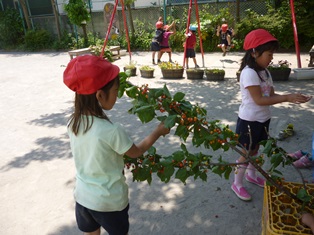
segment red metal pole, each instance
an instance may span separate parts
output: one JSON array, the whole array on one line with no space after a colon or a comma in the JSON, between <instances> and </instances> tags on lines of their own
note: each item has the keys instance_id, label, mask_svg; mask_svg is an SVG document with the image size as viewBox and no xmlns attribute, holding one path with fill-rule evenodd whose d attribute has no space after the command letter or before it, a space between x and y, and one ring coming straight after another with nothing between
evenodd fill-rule
<instances>
[{"instance_id":1,"label":"red metal pole","mask_svg":"<svg viewBox=\"0 0 314 235\"><path fill-rule=\"evenodd\" d=\"M190 0L188 12L188 20L187 22L186 35L189 31L190 21L192 6L192 0ZM183 63L183 67L185 66L186 50L186 44L187 38L186 38L184 46L184 54Z\"/></svg>"},{"instance_id":2,"label":"red metal pole","mask_svg":"<svg viewBox=\"0 0 314 235\"><path fill-rule=\"evenodd\" d=\"M197 18L198 26L198 31L200 43L200 47L202 56L202 61L203 67L205 67L204 62L204 55L202 41L202 37L200 27L199 13L198 8L197 0L193 1L195 2L196 18Z\"/></svg>"},{"instance_id":3,"label":"red metal pole","mask_svg":"<svg viewBox=\"0 0 314 235\"><path fill-rule=\"evenodd\" d=\"M129 60L130 63L132 59L132 56L130 46L130 42L129 37L128 28L126 20L126 16L124 6L124 1L122 0L120 0L122 9L123 18L124 22L124 26L126 33L126 37L128 44Z\"/></svg>"},{"instance_id":4,"label":"red metal pole","mask_svg":"<svg viewBox=\"0 0 314 235\"><path fill-rule=\"evenodd\" d=\"M109 23L106 35L104 42L104 44L101 52L100 57L103 58L104 52L106 45L106 44L108 40L109 36L112 26L114 17L115 17L116 9L118 4L118 0L115 0L115 4L114 9L111 16L110 23Z\"/></svg>"},{"instance_id":5,"label":"red metal pole","mask_svg":"<svg viewBox=\"0 0 314 235\"><path fill-rule=\"evenodd\" d=\"M294 7L294 0L290 0L290 5L292 18L292 22L294 35L295 47L297 56L297 60L298 68L301 68L301 64L300 53L298 37L297 30L295 14Z\"/></svg>"}]
</instances>

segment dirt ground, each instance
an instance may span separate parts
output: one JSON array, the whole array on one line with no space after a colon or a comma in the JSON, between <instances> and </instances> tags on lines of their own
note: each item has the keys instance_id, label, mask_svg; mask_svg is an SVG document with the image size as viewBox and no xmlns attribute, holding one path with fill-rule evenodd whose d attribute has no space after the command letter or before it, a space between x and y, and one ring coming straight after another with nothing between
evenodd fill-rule
<instances>
[{"instance_id":1,"label":"dirt ground","mask_svg":"<svg viewBox=\"0 0 314 235\"><path fill-rule=\"evenodd\" d=\"M74 202L72 193L75 179L75 171L66 130L67 119L71 112L74 95L62 82L62 74L69 60L68 53L2 53L0 55L0 108L1 112L0 159L0 234L14 235L18 234L31 235L68 235L81 234L76 225L74 211ZM185 235L192 234L203 235L207 234L228 235L254 235L261 234L262 229L261 224L263 201L263 189L253 185L245 183L253 198L252 202L244 202L238 199L230 188L232 180L225 180L214 174L209 172L207 182L190 179L186 185L173 178L167 185L154 178L152 184L133 182L131 174L127 171L127 181L130 187L130 235ZM226 80L221 82L212 82L204 80L194 81L186 79L171 80L161 78L160 69L156 66L155 77L151 79L141 78L138 70L137 76L130 79L136 85L147 84L151 87L161 87L166 83L171 93L179 91L185 92L187 100L201 105L207 109L209 120L220 119L234 130L240 101L240 95L236 74L243 53L230 52L225 58L219 53L198 54L197 58L199 65L207 67L224 68L226 72ZM309 103L298 105L285 103L276 105L272 108L273 115L270 132L273 136L289 123L293 123L296 131L295 135L279 143L286 151L291 152L300 149L310 151L312 134L314 130L313 114L314 104L313 100ZM130 106L130 100L124 97L118 101L113 110L108 113L112 120L123 124L136 143L152 130L157 123L141 124L137 117L126 113ZM297 80L292 78L288 81L274 83L278 93L299 92L314 95L314 80ZM179 147L180 141L172 132L167 136L159 140L155 146L160 154L170 154ZM131 56L138 66L151 64L151 54L147 52L134 52ZM292 167L282 168L286 181L300 182L300 178ZM274 61L285 59L292 63L291 68L297 68L297 59L295 54L275 54ZM122 68L130 60L127 55L114 62ZM301 54L302 66L308 67L309 54ZM312 180L312 173L310 169L301 170L306 179ZM173 60L182 64L182 53L174 53ZM234 152L227 152L227 157L232 161L238 157ZM163 60L167 60L167 55L163 55Z\"/></svg>"}]
</instances>

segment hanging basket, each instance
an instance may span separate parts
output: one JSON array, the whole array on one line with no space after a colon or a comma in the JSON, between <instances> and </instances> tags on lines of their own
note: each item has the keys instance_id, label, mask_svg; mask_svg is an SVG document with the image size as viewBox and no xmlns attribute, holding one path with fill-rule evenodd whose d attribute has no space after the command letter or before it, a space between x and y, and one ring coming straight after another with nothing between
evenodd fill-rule
<instances>
[{"instance_id":1,"label":"hanging basket","mask_svg":"<svg viewBox=\"0 0 314 235\"><path fill-rule=\"evenodd\" d=\"M208 80L215 81L223 81L225 76L225 71L221 69L208 69L210 70L205 70L206 79Z\"/></svg>"},{"instance_id":2,"label":"hanging basket","mask_svg":"<svg viewBox=\"0 0 314 235\"><path fill-rule=\"evenodd\" d=\"M154 70L140 70L141 76L141 77L146 78L153 78L154 74Z\"/></svg>"},{"instance_id":3,"label":"hanging basket","mask_svg":"<svg viewBox=\"0 0 314 235\"><path fill-rule=\"evenodd\" d=\"M190 69L186 70L187 79L191 79L194 80L199 79L203 79L204 74L204 70L198 69Z\"/></svg>"},{"instance_id":4,"label":"hanging basket","mask_svg":"<svg viewBox=\"0 0 314 235\"><path fill-rule=\"evenodd\" d=\"M136 68L130 68L124 67L124 71L125 73L128 69L130 72L130 76L136 76L136 69L138 68L134 67Z\"/></svg>"},{"instance_id":5,"label":"hanging basket","mask_svg":"<svg viewBox=\"0 0 314 235\"><path fill-rule=\"evenodd\" d=\"M181 79L183 76L184 69L182 68L180 69L161 69L163 77L163 78L174 79Z\"/></svg>"},{"instance_id":6,"label":"hanging basket","mask_svg":"<svg viewBox=\"0 0 314 235\"><path fill-rule=\"evenodd\" d=\"M270 74L271 74L273 82L274 81L287 81L289 78L291 70L291 68L286 68L282 69L283 68L279 69L269 69Z\"/></svg>"}]
</instances>

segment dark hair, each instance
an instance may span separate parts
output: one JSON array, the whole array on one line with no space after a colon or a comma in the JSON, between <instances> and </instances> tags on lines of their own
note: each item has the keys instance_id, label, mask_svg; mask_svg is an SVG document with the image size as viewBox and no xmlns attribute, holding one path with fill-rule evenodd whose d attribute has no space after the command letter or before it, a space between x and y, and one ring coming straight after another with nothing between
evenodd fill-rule
<instances>
[{"instance_id":1,"label":"dark hair","mask_svg":"<svg viewBox=\"0 0 314 235\"><path fill-rule=\"evenodd\" d=\"M271 51L273 52L279 49L279 45L278 41L271 41L256 47L257 48L247 50L242 60L239 71L241 71L247 66L255 70L260 78L262 80L264 80L260 77L259 72L260 71L264 70L264 68L260 67L256 62L256 57L255 59L252 55L255 49L255 53L259 56L258 57L262 55L265 51Z\"/></svg>"},{"instance_id":2,"label":"dark hair","mask_svg":"<svg viewBox=\"0 0 314 235\"><path fill-rule=\"evenodd\" d=\"M74 113L71 115L69 125L71 125L71 128L74 134L77 135L79 130L80 125L83 124L84 126L84 132L82 133L86 133L91 127L93 123L93 118L94 116L100 118L110 121L106 114L105 114L98 101L96 97L96 93L95 93L88 95L83 95L75 93L74 109ZM104 92L107 97L109 92L109 91L113 86L116 82L119 86L119 76L116 77L116 78L112 80L103 87L100 89ZM92 117L91 123L88 121L90 120L83 115L88 115Z\"/></svg>"}]
</instances>

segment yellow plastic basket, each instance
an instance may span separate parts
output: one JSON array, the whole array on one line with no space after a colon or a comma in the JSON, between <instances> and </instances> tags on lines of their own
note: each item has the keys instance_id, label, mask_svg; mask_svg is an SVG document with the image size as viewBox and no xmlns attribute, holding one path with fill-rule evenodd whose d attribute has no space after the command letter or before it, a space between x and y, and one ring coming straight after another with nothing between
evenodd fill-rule
<instances>
[{"instance_id":1,"label":"yellow plastic basket","mask_svg":"<svg viewBox=\"0 0 314 235\"><path fill-rule=\"evenodd\" d=\"M262 235L301 235L312 234L311 230L301 222L301 210L302 205L291 198L285 194L278 191L275 187L271 186L265 186L264 193L264 198L262 216ZM284 182L283 185L286 189L290 190L290 192L296 194L301 187L302 189L302 184L298 183L288 182ZM310 195L314 195L314 184L307 184L307 190ZM308 207L303 208L309 212L314 214L314 210Z\"/></svg>"}]
</instances>

